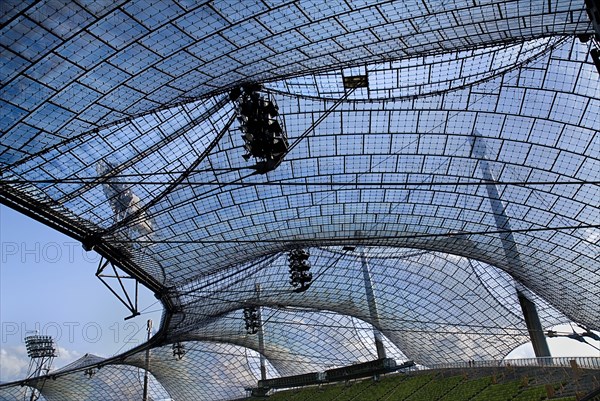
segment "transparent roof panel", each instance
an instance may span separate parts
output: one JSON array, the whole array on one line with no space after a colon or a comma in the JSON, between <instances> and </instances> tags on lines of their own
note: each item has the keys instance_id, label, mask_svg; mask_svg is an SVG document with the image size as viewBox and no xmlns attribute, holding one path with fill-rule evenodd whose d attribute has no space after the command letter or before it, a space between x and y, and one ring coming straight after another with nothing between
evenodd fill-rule
<instances>
[{"instance_id":1,"label":"transparent roof panel","mask_svg":"<svg viewBox=\"0 0 600 401\"><path fill-rule=\"evenodd\" d=\"M11 1L1 12L0 156L1 202L42 220L108 257L151 289L163 302L166 314L156 341L112 360L81 360L44 386L46 399L82 399L92 392L140 398L135 383L143 366L145 347L152 347L156 397L180 399L236 399L260 377L259 360L266 358L268 377L303 373L370 360L377 356L373 338L377 332L391 357L424 365L476 359L500 359L529 338L517 294L523 294L537 306L543 328L570 321L598 330L600 284L599 265L600 84L588 51L595 45L584 2L421 2L299 1L284 3L259 1L190 3L133 1L76 3L40 1L26 7ZM236 104L229 99L230 89L253 82L263 83L262 94L278 105L278 122L287 135L289 150L274 170L258 175L254 159L246 160ZM287 253L298 248L309 250L314 281L306 293L292 292ZM264 346L244 329L244 307L259 307L264 319ZM173 359L172 344L186 344L186 358ZM95 381L85 381L85 368L102 365ZM0 386L0 398L18 391L7 385Z\"/></svg>"}]
</instances>

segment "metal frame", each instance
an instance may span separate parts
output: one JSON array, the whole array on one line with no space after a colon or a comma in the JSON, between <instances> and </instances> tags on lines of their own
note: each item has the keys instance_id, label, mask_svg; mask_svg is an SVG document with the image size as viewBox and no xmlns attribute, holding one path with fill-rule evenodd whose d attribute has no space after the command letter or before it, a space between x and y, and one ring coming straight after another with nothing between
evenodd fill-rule
<instances>
[{"instance_id":1,"label":"metal frame","mask_svg":"<svg viewBox=\"0 0 600 401\"><path fill-rule=\"evenodd\" d=\"M111 292L133 315L124 318L127 320L133 318L139 315L138 305L139 281L134 277L130 275L123 275L118 272L115 265L110 261L102 257L100 261L95 275ZM135 280L135 292L133 300L129 295L123 283L124 279ZM106 279L116 279L124 295L124 297L120 295L110 285ZM110 265L114 274L105 274L104 271Z\"/></svg>"}]
</instances>

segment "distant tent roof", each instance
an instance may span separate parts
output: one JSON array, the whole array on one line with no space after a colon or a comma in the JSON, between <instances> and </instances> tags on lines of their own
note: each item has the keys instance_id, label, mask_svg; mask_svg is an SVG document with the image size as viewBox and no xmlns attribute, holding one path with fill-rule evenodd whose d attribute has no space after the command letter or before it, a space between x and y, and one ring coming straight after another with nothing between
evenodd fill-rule
<instances>
[{"instance_id":1,"label":"distant tent roof","mask_svg":"<svg viewBox=\"0 0 600 401\"><path fill-rule=\"evenodd\" d=\"M157 294L166 307L159 333L151 343L156 394L181 399L231 399L244 396L244 387L256 385L260 350L266 358L269 376L297 374L374 359L373 328L381 333L389 356L425 365L475 359L500 359L529 338L516 292L535 302L544 328L571 320L598 331L600 308L599 222L600 80L588 53L595 41L581 41L594 33L583 2L484 2L331 1L131 2L18 2L3 8L1 20L0 153L1 201L62 231L105 256ZM275 170L257 175L244 153L229 89L258 81L279 106L280 121L292 148ZM137 397L146 345L118 357L67 367L45 382L42 392L46 399L99 399ZM294 293L289 283L287 252L300 247L309 250L313 283L305 293ZM244 329L243 308L261 305L265 345ZM180 342L188 349L181 361L173 357L172 344ZM88 363L102 368L90 379L82 373ZM371 283L377 314L364 287L367 280ZM17 389L3 384L0 397Z\"/></svg>"}]
</instances>

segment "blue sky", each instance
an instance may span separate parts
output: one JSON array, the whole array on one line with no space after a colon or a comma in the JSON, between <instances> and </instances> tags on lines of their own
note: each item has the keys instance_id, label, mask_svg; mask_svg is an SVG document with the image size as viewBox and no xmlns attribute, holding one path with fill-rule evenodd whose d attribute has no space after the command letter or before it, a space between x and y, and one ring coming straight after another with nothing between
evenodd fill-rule
<instances>
[{"instance_id":1,"label":"blue sky","mask_svg":"<svg viewBox=\"0 0 600 401\"><path fill-rule=\"evenodd\" d=\"M5 382L25 378L29 361L26 355L23 338L33 330L55 337L59 355L52 366L60 367L88 353L106 357L122 352L138 344L146 338L145 328L147 319L152 319L155 327L159 325L162 307L148 290L140 286L139 310L143 311L141 316L125 321L128 311L102 284L95 276L99 258L98 254L85 252L78 242L8 208L0 205L0 315L1 327L0 360L0 381ZM587 345L565 338L549 339L552 356L600 356L600 352ZM509 356L514 358L533 357L531 344L525 344L514 350ZM557 331L570 331L569 326L562 326ZM592 342L595 346L600 347L600 342Z\"/></svg>"},{"instance_id":2,"label":"blue sky","mask_svg":"<svg viewBox=\"0 0 600 401\"><path fill-rule=\"evenodd\" d=\"M126 350L140 343L146 336L146 320L152 319L156 328L159 324L163 309L151 292L140 286L139 310L146 310L141 316L125 321L128 311L95 276L100 256L93 252L85 252L78 242L6 207L0 205L0 319L1 323L0 364L0 381L10 381L25 377L29 361L26 355L23 338L33 330L55 337L59 355L52 366L60 367L88 353L107 357Z\"/></svg>"}]
</instances>

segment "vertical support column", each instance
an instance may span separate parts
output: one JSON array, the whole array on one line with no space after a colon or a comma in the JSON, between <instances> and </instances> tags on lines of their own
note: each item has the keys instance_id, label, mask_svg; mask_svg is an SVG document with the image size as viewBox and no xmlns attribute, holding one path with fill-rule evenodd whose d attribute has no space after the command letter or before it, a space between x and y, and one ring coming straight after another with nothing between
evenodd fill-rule
<instances>
[{"instance_id":1,"label":"vertical support column","mask_svg":"<svg viewBox=\"0 0 600 401\"><path fill-rule=\"evenodd\" d=\"M485 185L497 228L506 232L499 234L506 259L509 264L519 270L522 270L522 262L511 231L510 223L499 195L497 187L488 162L486 158L486 146L476 130L474 130L471 137L472 143L472 154L479 160L479 164ZM519 293L518 296L521 307L534 349L536 357L551 357L550 353L541 323L534 304L529 299L525 298L523 294Z\"/></svg>"},{"instance_id":2,"label":"vertical support column","mask_svg":"<svg viewBox=\"0 0 600 401\"><path fill-rule=\"evenodd\" d=\"M600 42L600 2L596 0L585 0L586 11L594 29L595 33L595 39Z\"/></svg>"},{"instance_id":3,"label":"vertical support column","mask_svg":"<svg viewBox=\"0 0 600 401\"><path fill-rule=\"evenodd\" d=\"M377 327L379 325L379 321L376 302L374 295L371 276L367 260L363 251L360 252L361 258L363 276L367 300L371 322L373 323L373 328L374 338L378 359L386 358L386 353L381 333Z\"/></svg>"},{"instance_id":4,"label":"vertical support column","mask_svg":"<svg viewBox=\"0 0 600 401\"><path fill-rule=\"evenodd\" d=\"M549 357L551 356L544 332L543 328L541 325L535 304L531 301L522 293L518 291L518 297L525 319L536 357Z\"/></svg>"},{"instance_id":5,"label":"vertical support column","mask_svg":"<svg viewBox=\"0 0 600 401\"><path fill-rule=\"evenodd\" d=\"M143 394L143 401L148 401L148 390L149 374L150 352L150 347L146 348L145 359L144 373ZM152 326L152 320L147 320L147 341L149 341L151 336Z\"/></svg>"},{"instance_id":6,"label":"vertical support column","mask_svg":"<svg viewBox=\"0 0 600 401\"><path fill-rule=\"evenodd\" d=\"M266 364L264 354L264 336L262 316L260 302L260 284L256 284L256 294L257 304L258 326L258 335L260 364L261 380L266 380Z\"/></svg>"}]
</instances>

